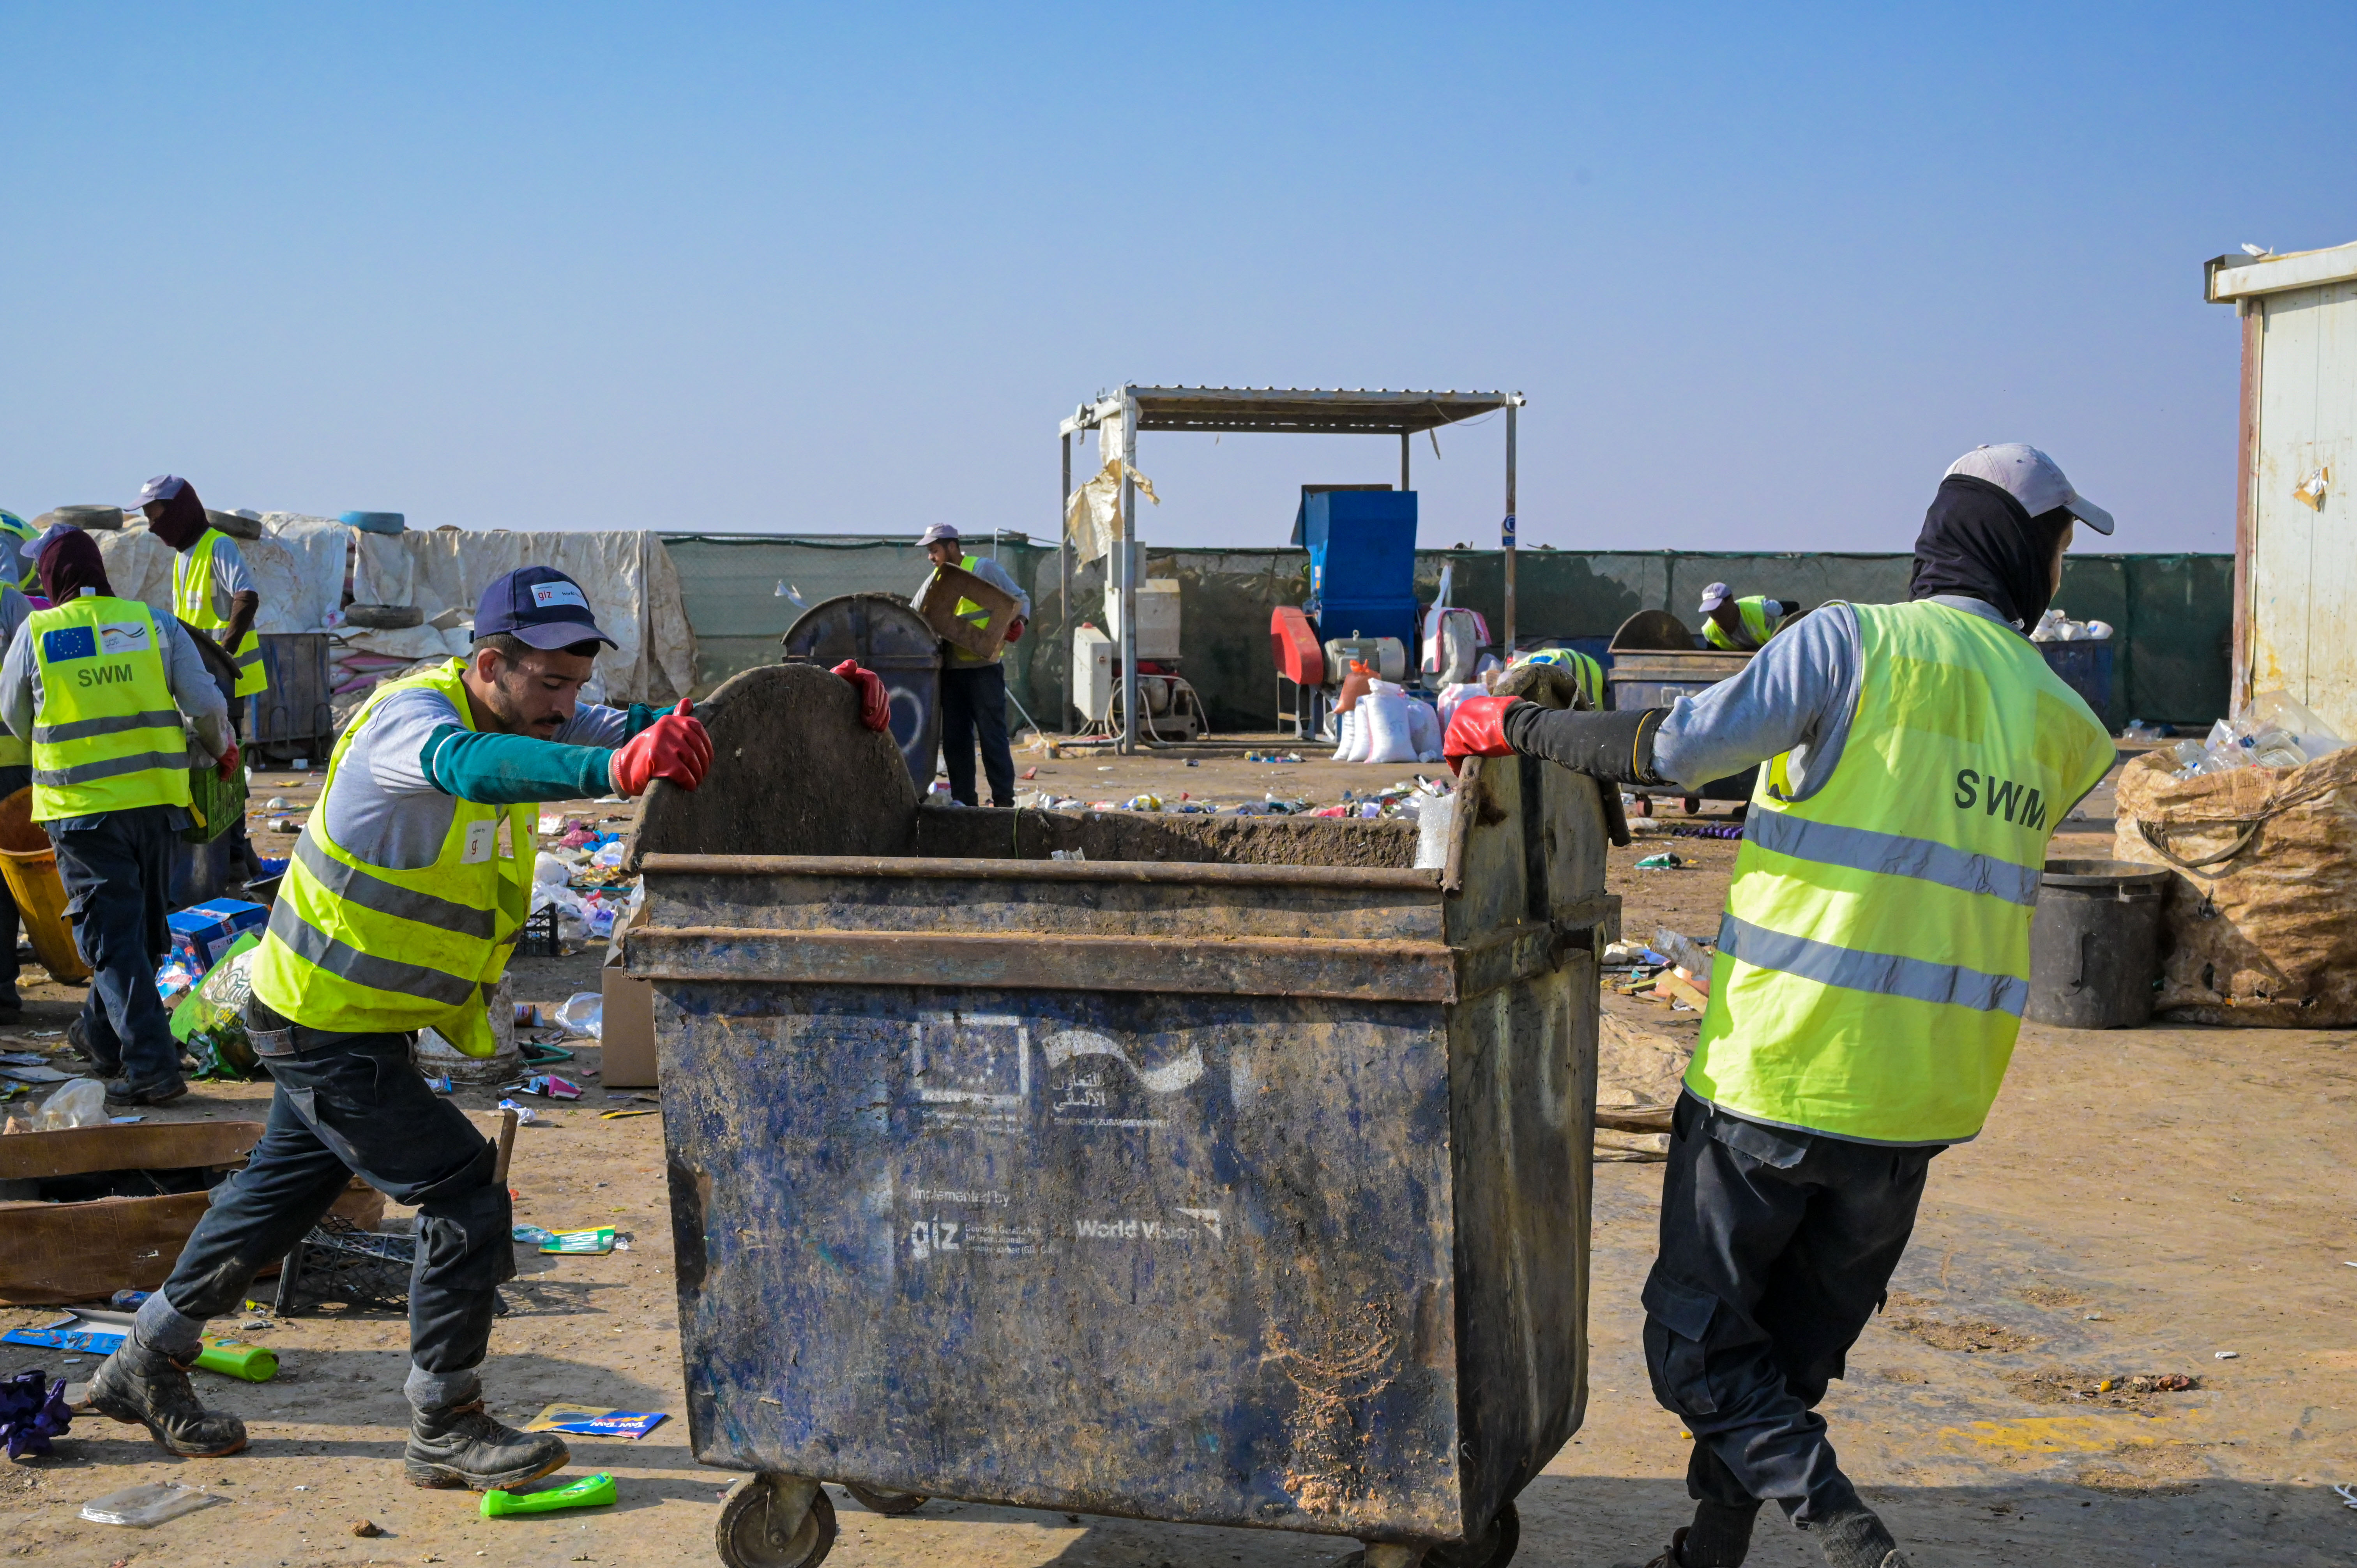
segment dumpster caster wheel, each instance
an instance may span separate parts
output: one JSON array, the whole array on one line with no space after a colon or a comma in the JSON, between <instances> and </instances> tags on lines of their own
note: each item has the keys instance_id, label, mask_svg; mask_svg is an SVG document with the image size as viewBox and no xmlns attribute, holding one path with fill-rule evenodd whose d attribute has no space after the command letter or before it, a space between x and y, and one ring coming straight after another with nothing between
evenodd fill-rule
<instances>
[{"instance_id":1,"label":"dumpster caster wheel","mask_svg":"<svg viewBox=\"0 0 2357 1568\"><path fill-rule=\"evenodd\" d=\"M1461 1544L1437 1545L1427 1552L1422 1568L1506 1568L1519 1546L1519 1517L1513 1502L1509 1500L1501 1507L1482 1538Z\"/></svg>"},{"instance_id":2,"label":"dumpster caster wheel","mask_svg":"<svg viewBox=\"0 0 2357 1568\"><path fill-rule=\"evenodd\" d=\"M877 1488L853 1482L844 1482L845 1487L856 1499L871 1511L888 1517L901 1517L916 1512L928 1499L926 1495Z\"/></svg>"},{"instance_id":3,"label":"dumpster caster wheel","mask_svg":"<svg viewBox=\"0 0 2357 1568\"><path fill-rule=\"evenodd\" d=\"M822 1486L796 1477L761 1474L748 1478L729 1493L716 1528L716 1550L726 1568L814 1568L826 1558L837 1536L832 1502ZM798 1498L807 1487L807 1501Z\"/></svg>"},{"instance_id":4,"label":"dumpster caster wheel","mask_svg":"<svg viewBox=\"0 0 2357 1568\"><path fill-rule=\"evenodd\" d=\"M1702 802L1699 798L1688 797L1683 800L1682 803L1684 813L1690 817L1699 816L1702 812Z\"/></svg>"}]
</instances>

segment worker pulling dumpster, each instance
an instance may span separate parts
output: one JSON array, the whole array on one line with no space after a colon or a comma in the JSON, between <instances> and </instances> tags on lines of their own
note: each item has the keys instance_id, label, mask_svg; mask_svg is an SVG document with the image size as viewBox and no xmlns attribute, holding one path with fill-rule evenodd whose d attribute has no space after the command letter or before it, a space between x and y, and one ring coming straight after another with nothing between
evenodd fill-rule
<instances>
[{"instance_id":1,"label":"worker pulling dumpster","mask_svg":"<svg viewBox=\"0 0 2357 1568\"><path fill-rule=\"evenodd\" d=\"M286 1253L357 1173L396 1201L418 1206L419 1265L413 1281L408 1479L420 1486L484 1488L516 1485L560 1467L570 1455L559 1436L510 1429L486 1414L479 1379L500 1283L513 1274L509 1193L493 1176L495 1150L449 1101L435 1097L410 1062L414 1032L432 1026L468 1056L494 1051L485 1003L528 910L536 802L608 793L640 795L659 778L693 790L713 758L710 739L684 701L672 714L581 704L578 694L607 637L576 582L550 567L525 567L498 577L480 596L471 655L379 688L339 741L253 964L248 1029L276 1085L266 1133L246 1167L221 1187L163 1287L142 1304L131 1334L92 1379L91 1401L103 1414L145 1424L164 1448L183 1455L225 1455L245 1446L242 1422L202 1407L187 1380L206 1319L238 1305L258 1267ZM875 708L881 684L854 666L846 675Z\"/></svg>"},{"instance_id":2,"label":"worker pulling dumpster","mask_svg":"<svg viewBox=\"0 0 2357 1568\"><path fill-rule=\"evenodd\" d=\"M1840 1469L1816 1406L1883 1293L1909 1240L1931 1158L1979 1133L2006 1070L2028 992L2029 928L2047 844L2055 827L2115 760L2110 734L2026 638L2056 589L2075 520L2110 535L2114 520L2081 497L2049 456L2023 445L1967 452L1943 477L1917 542L1909 604L1827 606L1767 643L1743 673L1671 707L1595 714L1490 696L1459 704L1444 749L1456 756L1538 755L1608 781L1697 784L1762 762L1723 918L1701 1033L1674 1114L1656 1262L1644 1288L1646 1356L1656 1395L1695 1435L1687 1484L1697 1508L1654 1568L1731 1568L1744 1561L1759 1506L1770 1498L1814 1536L1832 1568L1903 1568L1907 1558Z\"/></svg>"}]
</instances>

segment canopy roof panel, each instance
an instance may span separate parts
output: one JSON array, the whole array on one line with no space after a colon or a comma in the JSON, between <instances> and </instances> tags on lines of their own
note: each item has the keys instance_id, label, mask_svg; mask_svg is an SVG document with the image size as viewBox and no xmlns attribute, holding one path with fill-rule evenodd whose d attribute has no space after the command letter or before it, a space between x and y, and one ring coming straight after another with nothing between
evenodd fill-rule
<instances>
[{"instance_id":1,"label":"canopy roof panel","mask_svg":"<svg viewBox=\"0 0 2357 1568\"><path fill-rule=\"evenodd\" d=\"M1520 393L1504 392L1178 387L1140 387L1124 389L1138 408L1138 430L1385 435L1426 431L1524 402ZM1119 413L1122 399L1116 395L1085 405L1062 423L1065 435L1092 428Z\"/></svg>"}]
</instances>

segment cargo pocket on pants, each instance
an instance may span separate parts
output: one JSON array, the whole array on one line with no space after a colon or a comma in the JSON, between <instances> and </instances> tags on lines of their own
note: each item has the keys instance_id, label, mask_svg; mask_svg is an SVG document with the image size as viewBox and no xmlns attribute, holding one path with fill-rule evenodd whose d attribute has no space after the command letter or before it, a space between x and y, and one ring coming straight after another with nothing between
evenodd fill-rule
<instances>
[{"instance_id":1,"label":"cargo pocket on pants","mask_svg":"<svg viewBox=\"0 0 2357 1568\"><path fill-rule=\"evenodd\" d=\"M1657 1400L1668 1410L1688 1416L1709 1415L1717 1410L1707 1370L1707 1336L1719 1305L1714 1294L1666 1279L1657 1272L1649 1277L1640 1299L1648 1316L1644 1335L1648 1367Z\"/></svg>"}]
</instances>

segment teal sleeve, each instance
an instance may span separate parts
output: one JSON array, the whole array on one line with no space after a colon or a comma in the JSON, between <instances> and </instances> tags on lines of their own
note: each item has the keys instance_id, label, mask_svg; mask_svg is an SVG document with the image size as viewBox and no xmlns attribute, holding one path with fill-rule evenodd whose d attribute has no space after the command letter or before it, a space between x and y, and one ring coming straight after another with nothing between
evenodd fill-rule
<instances>
[{"instance_id":1,"label":"teal sleeve","mask_svg":"<svg viewBox=\"0 0 2357 1568\"><path fill-rule=\"evenodd\" d=\"M658 709L644 703L634 703L630 706L624 733L626 740L636 736L660 717L672 711L668 708Z\"/></svg>"},{"instance_id":2,"label":"teal sleeve","mask_svg":"<svg viewBox=\"0 0 2357 1568\"><path fill-rule=\"evenodd\" d=\"M454 725L438 727L429 737L425 749L425 775L446 794L477 803L499 805L598 797L611 792L609 766L612 752L605 747L565 745L520 736L474 732Z\"/></svg>"}]
</instances>

